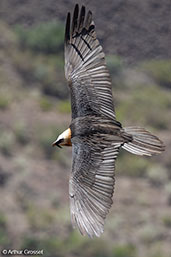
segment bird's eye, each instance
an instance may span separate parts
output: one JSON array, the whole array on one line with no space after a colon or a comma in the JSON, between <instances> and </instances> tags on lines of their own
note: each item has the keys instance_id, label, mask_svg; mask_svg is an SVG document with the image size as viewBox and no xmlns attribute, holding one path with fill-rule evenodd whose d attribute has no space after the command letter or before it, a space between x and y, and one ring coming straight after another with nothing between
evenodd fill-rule
<instances>
[{"instance_id":1,"label":"bird's eye","mask_svg":"<svg viewBox=\"0 0 171 257\"><path fill-rule=\"evenodd\" d=\"M58 145L62 143L64 140L65 139L59 139L59 141L57 143Z\"/></svg>"}]
</instances>

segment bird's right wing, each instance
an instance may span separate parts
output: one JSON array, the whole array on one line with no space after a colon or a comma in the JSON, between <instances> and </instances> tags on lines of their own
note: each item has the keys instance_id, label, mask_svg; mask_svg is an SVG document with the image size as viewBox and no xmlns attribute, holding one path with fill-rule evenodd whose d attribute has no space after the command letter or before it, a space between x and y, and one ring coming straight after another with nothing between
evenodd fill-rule
<instances>
[{"instance_id":1,"label":"bird's right wing","mask_svg":"<svg viewBox=\"0 0 171 257\"><path fill-rule=\"evenodd\" d=\"M112 204L112 198L114 190L114 176L115 160L118 154L119 149L122 142L120 137L115 136L115 143L111 143L112 137L101 134L82 138L83 137L75 137L72 139L73 155L73 160L71 176L69 185L70 203L71 218L73 226L77 226L82 234L87 235L91 237L95 236L99 236L103 233L104 221L107 215Z\"/></svg>"},{"instance_id":2,"label":"bird's right wing","mask_svg":"<svg viewBox=\"0 0 171 257\"><path fill-rule=\"evenodd\" d=\"M104 53L100 44L96 37L94 22L92 20L92 13L89 11L86 16L84 7L83 5L79 14L79 6L76 4L74 11L72 22L71 21L70 13L68 13L66 25L65 36L65 75L69 83L71 95L72 119L89 115L101 116L109 118L113 120L115 117L112 93L111 83L109 73L106 66Z\"/></svg>"}]
</instances>

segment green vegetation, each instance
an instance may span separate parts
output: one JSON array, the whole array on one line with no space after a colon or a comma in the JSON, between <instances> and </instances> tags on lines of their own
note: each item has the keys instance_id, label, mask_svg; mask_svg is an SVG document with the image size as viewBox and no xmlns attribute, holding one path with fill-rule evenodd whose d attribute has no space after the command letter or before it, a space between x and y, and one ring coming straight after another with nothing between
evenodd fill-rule
<instances>
[{"instance_id":1,"label":"green vegetation","mask_svg":"<svg viewBox=\"0 0 171 257\"><path fill-rule=\"evenodd\" d=\"M0 57L1 59L1 55L2 57L4 52L2 50L10 52L13 52L10 50L14 50L14 48L16 48L18 44L18 41L15 34L8 25L1 20L0 23L0 29L1 35L2 35L4 36L0 38L1 47L0 50Z\"/></svg>"},{"instance_id":2,"label":"green vegetation","mask_svg":"<svg viewBox=\"0 0 171 257\"><path fill-rule=\"evenodd\" d=\"M138 232L139 235L141 239L144 243L144 244L149 245L156 241L156 239L162 235L162 231L158 227L154 226L151 224L147 224L147 225L140 227L139 231Z\"/></svg>"},{"instance_id":3,"label":"green vegetation","mask_svg":"<svg viewBox=\"0 0 171 257\"><path fill-rule=\"evenodd\" d=\"M131 245L124 245L112 247L111 246L107 241L99 239L91 240L78 236L80 235L76 232L72 232L63 240L62 241L60 237L55 237L39 239L33 237L29 238L25 238L23 241L22 247L24 248L33 249L44 249L44 252L47 257L65 257L73 255L79 256L80 252L82 257L88 257L86 256L95 257L135 257L136 255L135 247Z\"/></svg>"},{"instance_id":4,"label":"green vegetation","mask_svg":"<svg viewBox=\"0 0 171 257\"><path fill-rule=\"evenodd\" d=\"M153 166L149 168L147 176L151 184L155 186L159 186L165 184L165 183L168 179L167 170L163 167L159 165L161 164L156 165L154 164Z\"/></svg>"},{"instance_id":5,"label":"green vegetation","mask_svg":"<svg viewBox=\"0 0 171 257\"><path fill-rule=\"evenodd\" d=\"M156 83L157 83L162 86L169 88L171 88L171 60L149 60L151 61L147 61L143 63L142 63L140 67L151 76L155 79Z\"/></svg>"},{"instance_id":6,"label":"green vegetation","mask_svg":"<svg viewBox=\"0 0 171 257\"><path fill-rule=\"evenodd\" d=\"M63 27L59 22L53 21L54 22L43 23L31 28L27 28L27 29L21 26L20 25L16 26L16 32L19 38L19 40L21 47L30 49L33 51L49 54L56 53L61 53L61 52L63 48L64 28Z\"/></svg>"},{"instance_id":7,"label":"green vegetation","mask_svg":"<svg viewBox=\"0 0 171 257\"><path fill-rule=\"evenodd\" d=\"M52 110L53 106L53 104L51 100L46 97L42 97L40 100L40 106L43 112L44 111L46 112Z\"/></svg>"},{"instance_id":8,"label":"green vegetation","mask_svg":"<svg viewBox=\"0 0 171 257\"><path fill-rule=\"evenodd\" d=\"M21 249L28 249L37 250L41 248L39 248L40 240L40 239L32 237L26 237L28 238L24 238L22 244Z\"/></svg>"},{"instance_id":9,"label":"green vegetation","mask_svg":"<svg viewBox=\"0 0 171 257\"><path fill-rule=\"evenodd\" d=\"M58 105L58 109L60 112L65 114L66 113L71 113L71 102L68 100L64 101L61 101Z\"/></svg>"},{"instance_id":10,"label":"green vegetation","mask_svg":"<svg viewBox=\"0 0 171 257\"><path fill-rule=\"evenodd\" d=\"M35 88L41 91L41 93L55 97L63 99L68 95L68 90L67 86L68 85L64 86L64 79L63 68L64 66L62 57L58 55L54 56L50 56L43 54L35 55L31 52L27 50L25 50L22 54L17 52L13 55L14 60L13 61L18 72L23 80L23 86L29 89ZM25 59L27 59L27 62L25 62Z\"/></svg>"},{"instance_id":11,"label":"green vegetation","mask_svg":"<svg viewBox=\"0 0 171 257\"><path fill-rule=\"evenodd\" d=\"M106 60L107 66L110 72L113 77L120 74L120 73L123 69L124 68L122 60L119 56L113 55L108 55L107 57L106 55Z\"/></svg>"},{"instance_id":12,"label":"green vegetation","mask_svg":"<svg viewBox=\"0 0 171 257\"><path fill-rule=\"evenodd\" d=\"M165 216L163 218L163 223L166 227L170 229L171 227L171 216L169 215Z\"/></svg>"},{"instance_id":13,"label":"green vegetation","mask_svg":"<svg viewBox=\"0 0 171 257\"><path fill-rule=\"evenodd\" d=\"M8 108L9 106L9 102L10 104L8 97L6 96L0 95L0 110L4 110Z\"/></svg>"},{"instance_id":14,"label":"green vegetation","mask_svg":"<svg viewBox=\"0 0 171 257\"><path fill-rule=\"evenodd\" d=\"M8 157L12 155L12 150L15 143L15 141L14 134L10 131L2 131L4 130L0 131L1 136L0 139L0 148L1 154L2 152L5 156L9 156Z\"/></svg>"},{"instance_id":15,"label":"green vegetation","mask_svg":"<svg viewBox=\"0 0 171 257\"><path fill-rule=\"evenodd\" d=\"M129 120L129 124L141 124L141 126L149 126L150 124L154 127L158 129L166 129L170 126L170 122L169 115L171 108L171 94L168 94L166 90L162 90L156 85L148 85L145 87L140 87L134 88L126 98L119 100L122 102L117 107L117 118L122 121Z\"/></svg>"},{"instance_id":16,"label":"green vegetation","mask_svg":"<svg viewBox=\"0 0 171 257\"><path fill-rule=\"evenodd\" d=\"M22 122L20 122L16 124L14 129L14 133L17 141L18 142L22 145L27 145L25 144L29 143L30 139L30 136L29 135L27 126Z\"/></svg>"},{"instance_id":17,"label":"green vegetation","mask_svg":"<svg viewBox=\"0 0 171 257\"><path fill-rule=\"evenodd\" d=\"M35 230L41 230L48 229L53 223L55 218L55 214L54 211L50 211L49 209L42 209L36 207L36 206L30 205L26 212L26 213L29 223L30 226Z\"/></svg>"},{"instance_id":18,"label":"green vegetation","mask_svg":"<svg viewBox=\"0 0 171 257\"><path fill-rule=\"evenodd\" d=\"M2 228L6 227L6 220L5 216L1 213L0 214L0 227L4 227Z\"/></svg>"},{"instance_id":19,"label":"green vegetation","mask_svg":"<svg viewBox=\"0 0 171 257\"><path fill-rule=\"evenodd\" d=\"M147 158L142 158L138 156L128 153L123 150L121 150L116 163L117 170L119 175L121 175L133 177L145 177L149 168L150 164Z\"/></svg>"},{"instance_id":20,"label":"green vegetation","mask_svg":"<svg viewBox=\"0 0 171 257\"><path fill-rule=\"evenodd\" d=\"M123 246L118 246L114 247L113 254L113 256L111 257L135 257L136 255L136 250L134 246L132 245L121 245Z\"/></svg>"},{"instance_id":21,"label":"green vegetation","mask_svg":"<svg viewBox=\"0 0 171 257\"><path fill-rule=\"evenodd\" d=\"M8 247L10 242L9 240L7 228L7 220L4 214L2 213L0 213L0 246L3 247Z\"/></svg>"},{"instance_id":22,"label":"green vegetation","mask_svg":"<svg viewBox=\"0 0 171 257\"><path fill-rule=\"evenodd\" d=\"M62 252L63 248L62 240L59 240L61 239L55 237L51 237L51 239L47 238L48 239L43 239L32 237L27 237L26 239L25 237L21 246L21 249L29 249L38 250L43 249L45 257L62 257L64 256Z\"/></svg>"}]
</instances>

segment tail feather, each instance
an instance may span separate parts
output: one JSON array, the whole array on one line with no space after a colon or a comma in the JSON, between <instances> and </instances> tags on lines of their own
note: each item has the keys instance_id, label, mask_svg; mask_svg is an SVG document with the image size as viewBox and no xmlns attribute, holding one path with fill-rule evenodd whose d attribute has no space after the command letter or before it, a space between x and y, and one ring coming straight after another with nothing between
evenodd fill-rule
<instances>
[{"instance_id":1,"label":"tail feather","mask_svg":"<svg viewBox=\"0 0 171 257\"><path fill-rule=\"evenodd\" d=\"M165 149L165 147L162 141L157 137L153 135L149 132L143 128L139 127L128 127L124 128L124 130L127 134L132 135L133 139L131 142L126 143L121 147L128 151L134 154L139 155L143 155L150 156L154 154L158 154L164 151Z\"/></svg>"}]
</instances>

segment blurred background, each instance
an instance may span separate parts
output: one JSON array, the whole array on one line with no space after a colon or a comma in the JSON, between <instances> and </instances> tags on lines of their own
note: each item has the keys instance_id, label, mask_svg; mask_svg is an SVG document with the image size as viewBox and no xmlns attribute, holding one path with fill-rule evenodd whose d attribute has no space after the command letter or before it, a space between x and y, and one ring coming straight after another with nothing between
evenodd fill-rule
<instances>
[{"instance_id":1,"label":"blurred background","mask_svg":"<svg viewBox=\"0 0 171 257\"><path fill-rule=\"evenodd\" d=\"M116 182L114 198L114 203L106 221L105 232L101 238L91 240L87 237L83 237L71 227L69 211L68 182L71 166L71 148L56 149L51 147L51 143L56 139L57 135L67 128L70 122L70 106L69 93L64 75L63 43L66 12L73 10L76 1L62 0L0 0L0 197L0 249L8 248L17 249L44 249L44 256L51 257L73 257L77 256L104 257L171 257L171 251L171 77L171 0L132 0L84 1L85 6L93 11L97 34L106 54L106 61L111 74L113 90L117 119L122 122L124 126L137 125L145 127L160 137L166 143L166 151L162 154L153 158L138 157L122 151L116 163Z\"/></svg>"}]
</instances>

